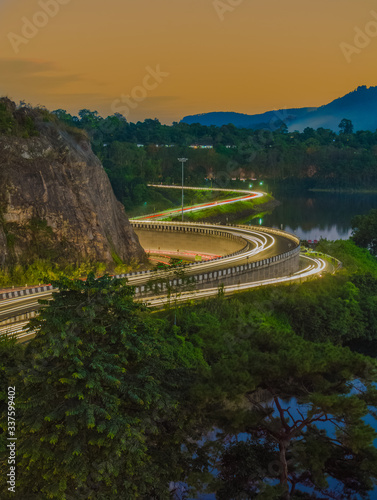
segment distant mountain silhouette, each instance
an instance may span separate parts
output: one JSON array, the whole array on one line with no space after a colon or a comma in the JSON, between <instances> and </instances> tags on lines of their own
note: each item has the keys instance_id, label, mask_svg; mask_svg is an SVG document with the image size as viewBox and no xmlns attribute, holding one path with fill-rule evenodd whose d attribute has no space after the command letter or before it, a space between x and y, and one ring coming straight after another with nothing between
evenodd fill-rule
<instances>
[{"instance_id":1,"label":"distant mountain silhouette","mask_svg":"<svg viewBox=\"0 0 377 500\"><path fill-rule=\"evenodd\" d=\"M190 124L197 123L208 126L212 125L219 126L231 124L239 128L249 128L256 129L267 128L276 131L284 122L290 131L303 131L307 126L316 129L320 127L332 129L337 132L339 131L338 125L343 118L351 120L354 126L354 130L368 130L375 131L377 127L377 87L359 86L357 89L323 106L316 108L295 108L271 111L260 114L252 115L230 112L216 112L187 116L181 122Z\"/></svg>"}]
</instances>

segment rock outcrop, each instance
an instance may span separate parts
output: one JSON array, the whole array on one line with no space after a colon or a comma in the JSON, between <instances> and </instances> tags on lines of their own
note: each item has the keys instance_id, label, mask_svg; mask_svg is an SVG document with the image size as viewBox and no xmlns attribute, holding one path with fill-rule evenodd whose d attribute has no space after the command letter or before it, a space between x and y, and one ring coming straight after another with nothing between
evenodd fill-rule
<instances>
[{"instance_id":1,"label":"rock outcrop","mask_svg":"<svg viewBox=\"0 0 377 500\"><path fill-rule=\"evenodd\" d=\"M0 99L0 109L7 118L16 132L0 133L0 265L31 262L36 258L47 258L66 263L79 263L85 261L118 262L145 261L145 254L127 218L122 204L116 199L108 178L99 160L91 150L90 143L83 131L67 128L44 110L24 108L17 109L14 103L7 99Z\"/></svg>"}]
</instances>

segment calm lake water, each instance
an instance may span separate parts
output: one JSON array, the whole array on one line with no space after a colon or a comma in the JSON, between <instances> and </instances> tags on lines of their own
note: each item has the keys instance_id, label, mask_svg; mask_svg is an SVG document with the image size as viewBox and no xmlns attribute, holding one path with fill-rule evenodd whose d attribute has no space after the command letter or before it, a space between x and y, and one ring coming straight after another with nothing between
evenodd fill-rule
<instances>
[{"instance_id":1,"label":"calm lake water","mask_svg":"<svg viewBox=\"0 0 377 500\"><path fill-rule=\"evenodd\" d=\"M262 217L262 225L284 229L294 233L302 239L311 240L318 240L323 237L329 240L348 239L351 234L351 219L356 215L366 214L372 209L377 207L377 194L349 193L336 193L306 192L302 194L296 193L273 193L274 197L282 203L272 213ZM248 222L260 224L260 218L255 218Z\"/></svg>"}]
</instances>

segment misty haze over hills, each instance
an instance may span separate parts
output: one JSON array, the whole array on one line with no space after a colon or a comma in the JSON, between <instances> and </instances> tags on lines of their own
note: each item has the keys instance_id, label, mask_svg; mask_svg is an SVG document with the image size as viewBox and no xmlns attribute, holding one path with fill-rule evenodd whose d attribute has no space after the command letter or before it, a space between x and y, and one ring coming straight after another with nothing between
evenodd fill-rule
<instances>
[{"instance_id":1,"label":"misty haze over hills","mask_svg":"<svg viewBox=\"0 0 377 500\"><path fill-rule=\"evenodd\" d=\"M193 115L184 117L182 122L190 124L197 123L208 126L213 125L219 126L231 124L239 128L250 128L255 129L266 128L274 130L280 127L284 121L290 131L303 131L307 126L316 129L320 127L331 129L336 132L340 131L338 125L343 118L351 120L354 126L354 131L361 130L368 130L375 131L377 127L377 87L359 86L357 89L327 104L317 108L296 108L270 111L265 113L252 115L230 112L216 112Z\"/></svg>"}]
</instances>

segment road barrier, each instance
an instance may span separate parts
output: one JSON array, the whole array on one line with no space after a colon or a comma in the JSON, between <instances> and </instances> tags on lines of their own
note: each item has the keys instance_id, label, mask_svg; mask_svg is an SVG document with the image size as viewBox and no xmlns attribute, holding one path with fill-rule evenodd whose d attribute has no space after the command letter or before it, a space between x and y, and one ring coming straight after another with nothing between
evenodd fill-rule
<instances>
[{"instance_id":1,"label":"road barrier","mask_svg":"<svg viewBox=\"0 0 377 500\"><path fill-rule=\"evenodd\" d=\"M240 276L247 275L248 281L255 281L292 274L297 270L299 264L300 246L290 251L267 259L265 259L251 263L232 266L224 269L186 276L195 282L195 288L199 289L206 288L210 283L211 287L215 283L227 285L236 284L240 284ZM141 285L135 287L135 295L155 295L156 286L163 293L174 287L184 286L184 280L177 278L167 280L162 277L159 284L157 279L153 281L153 287L147 284Z\"/></svg>"},{"instance_id":2,"label":"road barrier","mask_svg":"<svg viewBox=\"0 0 377 500\"><path fill-rule=\"evenodd\" d=\"M3 300L16 298L44 292L48 291L53 290L53 289L52 285L44 285L42 286L34 287L30 288L26 288L18 290L14 290L7 292L1 293L0 296L0 300Z\"/></svg>"},{"instance_id":3,"label":"road barrier","mask_svg":"<svg viewBox=\"0 0 377 500\"><path fill-rule=\"evenodd\" d=\"M297 271L300 251L300 240L296 236L281 230L257 226L250 226L240 225L221 228L209 223L202 223L198 224L186 223L151 221L130 221L133 227L158 231L183 231L206 235L211 235L243 240L245 244L243 248L232 254L211 260L211 262L242 254L251 248L251 244L239 235L232 234L231 228L274 234L289 239L295 247L291 250L275 256L246 264L231 266L227 268L208 272L190 273L189 277L195 282L196 288L204 288L209 284L213 285L213 283L236 284L242 275L247 275L249 280L257 280L283 276ZM152 293L147 285L148 277L156 276L155 281L161 278L161 294L170 287L183 285L182 280L174 278L170 279L166 272L156 274L155 271L147 270L132 273L116 275L115 278L127 278L145 275L146 283L135 287L136 296ZM5 300L56 290L50 285L41 286L18 290L13 290L0 294L0 300ZM182 267L187 270L193 266L202 266L204 262L193 262Z\"/></svg>"},{"instance_id":4,"label":"road barrier","mask_svg":"<svg viewBox=\"0 0 377 500\"><path fill-rule=\"evenodd\" d=\"M191 233L206 236L215 236L239 242L244 246L235 252L216 258L221 259L239 254L246 251L251 248L250 243L239 235L233 234L230 230L215 228L213 224L207 224L203 223L199 224L170 222L150 221L130 221L134 229L151 230L155 232L169 232L167 233L180 232ZM200 262L195 262L195 264L200 264Z\"/></svg>"}]
</instances>

